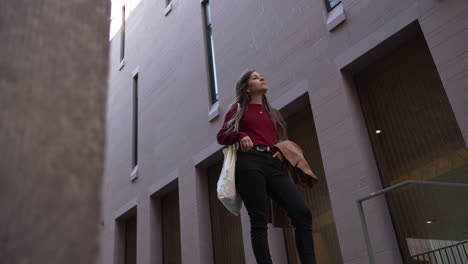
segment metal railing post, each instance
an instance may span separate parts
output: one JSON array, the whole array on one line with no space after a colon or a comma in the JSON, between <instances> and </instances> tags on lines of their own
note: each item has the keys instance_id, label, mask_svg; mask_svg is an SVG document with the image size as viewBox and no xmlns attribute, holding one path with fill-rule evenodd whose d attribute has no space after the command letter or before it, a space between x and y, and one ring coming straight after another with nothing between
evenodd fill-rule
<instances>
[{"instance_id":1,"label":"metal railing post","mask_svg":"<svg viewBox=\"0 0 468 264\"><path fill-rule=\"evenodd\" d=\"M362 203L363 202L358 200L357 202L358 204L358 210L362 227L365 240L369 258L371 264L375 264L375 260L371 243L367 227L366 219L365 218Z\"/></svg>"}]
</instances>

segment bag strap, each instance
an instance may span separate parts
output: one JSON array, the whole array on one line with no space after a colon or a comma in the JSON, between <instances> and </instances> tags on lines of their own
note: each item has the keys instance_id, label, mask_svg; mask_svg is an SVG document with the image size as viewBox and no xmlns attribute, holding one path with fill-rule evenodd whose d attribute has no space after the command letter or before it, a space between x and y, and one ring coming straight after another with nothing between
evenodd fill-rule
<instances>
[{"instance_id":1,"label":"bag strap","mask_svg":"<svg viewBox=\"0 0 468 264\"><path fill-rule=\"evenodd\" d=\"M237 132L238 132L239 128L239 124L240 120L238 120L235 122L234 131ZM241 104L237 103L237 114L240 110L240 105Z\"/></svg>"}]
</instances>

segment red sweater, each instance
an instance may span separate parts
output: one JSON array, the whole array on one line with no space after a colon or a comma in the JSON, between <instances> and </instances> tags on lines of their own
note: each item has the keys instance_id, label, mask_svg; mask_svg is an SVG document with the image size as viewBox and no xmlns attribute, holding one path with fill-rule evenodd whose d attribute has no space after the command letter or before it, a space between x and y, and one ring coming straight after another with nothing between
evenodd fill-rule
<instances>
[{"instance_id":1,"label":"red sweater","mask_svg":"<svg viewBox=\"0 0 468 264\"><path fill-rule=\"evenodd\" d=\"M222 145L230 145L236 143L246 136L250 137L254 146L260 145L269 146L273 148L276 143L276 127L266 111L263 105L259 104L250 104L246 105L245 111L239 123L239 132L231 132L227 133L227 123L236 112L237 110L237 104L234 104L226 114L223 125L217 136L218 143Z\"/></svg>"}]
</instances>

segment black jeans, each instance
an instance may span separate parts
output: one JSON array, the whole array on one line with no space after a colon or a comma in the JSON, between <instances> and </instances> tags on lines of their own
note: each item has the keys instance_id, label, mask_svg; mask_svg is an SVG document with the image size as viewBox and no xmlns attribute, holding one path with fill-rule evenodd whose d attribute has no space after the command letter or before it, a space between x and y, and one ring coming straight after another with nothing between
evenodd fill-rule
<instances>
[{"instance_id":1,"label":"black jeans","mask_svg":"<svg viewBox=\"0 0 468 264\"><path fill-rule=\"evenodd\" d=\"M315 264L315 256L312 235L312 215L305 201L293 182L283 173L282 166L282 162L278 159L273 157L273 153L269 152L261 152L254 150L247 152L242 152L238 151L236 166L236 186L250 217L252 246L257 263L261 264L272 263L268 244L267 233L267 224L268 220L267 209L268 204L267 195L281 206L288 214L295 228L295 238L297 251L301 260L302 264Z\"/></svg>"}]
</instances>

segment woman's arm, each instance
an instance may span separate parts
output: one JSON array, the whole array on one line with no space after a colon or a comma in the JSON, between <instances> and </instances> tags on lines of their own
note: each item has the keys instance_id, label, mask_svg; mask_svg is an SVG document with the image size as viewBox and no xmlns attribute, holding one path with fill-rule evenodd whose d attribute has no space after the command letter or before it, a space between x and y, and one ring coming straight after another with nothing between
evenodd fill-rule
<instances>
[{"instance_id":1,"label":"woman's arm","mask_svg":"<svg viewBox=\"0 0 468 264\"><path fill-rule=\"evenodd\" d=\"M224 145L231 145L239 141L243 138L247 136L247 134L243 132L237 132L233 131L231 132L227 132L228 129L227 124L232 117L233 117L237 110L237 104L234 104L226 114L221 130L218 132L217 136L217 140L219 144Z\"/></svg>"}]
</instances>

